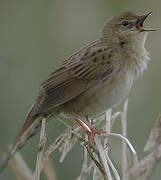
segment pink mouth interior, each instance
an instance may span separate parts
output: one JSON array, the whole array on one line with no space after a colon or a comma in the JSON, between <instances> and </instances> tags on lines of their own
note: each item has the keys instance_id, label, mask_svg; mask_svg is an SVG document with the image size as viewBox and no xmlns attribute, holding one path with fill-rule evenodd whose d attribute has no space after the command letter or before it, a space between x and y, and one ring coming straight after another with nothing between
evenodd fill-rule
<instances>
[{"instance_id":1,"label":"pink mouth interior","mask_svg":"<svg viewBox=\"0 0 161 180\"><path fill-rule=\"evenodd\" d=\"M143 23L142 22L138 22L135 26L138 30L142 29L143 25Z\"/></svg>"}]
</instances>

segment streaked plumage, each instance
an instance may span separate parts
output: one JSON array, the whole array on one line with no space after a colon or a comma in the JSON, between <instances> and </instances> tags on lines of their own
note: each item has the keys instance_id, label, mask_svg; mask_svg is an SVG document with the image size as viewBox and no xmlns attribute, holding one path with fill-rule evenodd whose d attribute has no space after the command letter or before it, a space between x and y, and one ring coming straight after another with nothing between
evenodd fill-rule
<instances>
[{"instance_id":1,"label":"streaked plumage","mask_svg":"<svg viewBox=\"0 0 161 180\"><path fill-rule=\"evenodd\" d=\"M105 23L103 27L101 37L96 41L84 47L65 60L54 72L50 74L47 80L41 84L40 91L36 100L36 101L29 112L26 120L13 146L5 163L21 148L30 137L36 133L40 126L41 121L44 116L49 116L57 114L62 111L70 113L74 111L81 114L86 114L90 116L100 113L117 104L128 95L129 92L136 77L141 74L146 69L149 58L148 53L145 49L144 45L148 30L143 29L143 20L148 16L139 16L130 12L126 12L114 17ZM128 27L123 27L125 26L128 21Z\"/></svg>"}]
</instances>

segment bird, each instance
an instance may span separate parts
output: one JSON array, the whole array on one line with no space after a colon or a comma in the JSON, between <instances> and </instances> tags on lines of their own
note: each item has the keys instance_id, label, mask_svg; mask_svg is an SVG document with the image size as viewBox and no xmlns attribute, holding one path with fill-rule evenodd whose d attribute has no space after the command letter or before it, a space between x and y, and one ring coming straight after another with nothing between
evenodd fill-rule
<instances>
[{"instance_id":1,"label":"bird","mask_svg":"<svg viewBox=\"0 0 161 180\"><path fill-rule=\"evenodd\" d=\"M110 19L106 21L102 28L100 37L93 42L88 44L76 52L66 59L57 67L55 71L50 74L47 79L41 84L39 93L35 101L27 115L26 119L20 130L16 139L11 148L5 161L1 168L1 173L14 154L22 148L25 144L39 129L43 118L50 118L50 116L57 115L62 112L73 114L74 112L83 116L87 115L91 117L103 112L109 108L114 107L127 97L135 80L139 76L147 69L147 65L150 58L148 51L145 48L145 43L148 32L155 30L151 29L145 29L143 26L144 21L152 12L142 15L138 15L132 12L124 12L119 15L114 16Z\"/></svg>"}]
</instances>

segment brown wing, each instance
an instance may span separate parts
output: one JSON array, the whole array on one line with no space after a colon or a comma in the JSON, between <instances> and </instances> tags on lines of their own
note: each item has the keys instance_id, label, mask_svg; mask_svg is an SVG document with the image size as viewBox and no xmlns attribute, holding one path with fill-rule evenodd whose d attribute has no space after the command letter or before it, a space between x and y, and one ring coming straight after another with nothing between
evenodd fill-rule
<instances>
[{"instance_id":1,"label":"brown wing","mask_svg":"<svg viewBox=\"0 0 161 180\"><path fill-rule=\"evenodd\" d=\"M69 73L65 67L62 70L62 66L61 68L59 76L56 77L56 75L54 72L52 75L49 79L42 84L40 94L42 94L40 98L38 100L39 112L45 112L67 102L77 96L84 92L89 86L89 84L88 80L79 80L75 78Z\"/></svg>"},{"instance_id":2,"label":"brown wing","mask_svg":"<svg viewBox=\"0 0 161 180\"><path fill-rule=\"evenodd\" d=\"M44 113L65 103L78 96L82 93L86 91L97 83L101 80L102 75L107 76L112 72L113 68L110 64L110 60L108 57L109 51L98 41L82 49L63 62L57 70L52 73L44 83L42 83L40 92L35 105L30 115L34 115Z\"/></svg>"}]
</instances>

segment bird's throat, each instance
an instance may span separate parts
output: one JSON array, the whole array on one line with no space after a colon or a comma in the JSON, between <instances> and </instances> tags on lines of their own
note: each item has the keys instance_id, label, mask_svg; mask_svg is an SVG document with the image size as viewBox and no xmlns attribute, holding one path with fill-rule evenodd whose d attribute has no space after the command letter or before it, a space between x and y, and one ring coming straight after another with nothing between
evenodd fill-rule
<instances>
[{"instance_id":1,"label":"bird's throat","mask_svg":"<svg viewBox=\"0 0 161 180\"><path fill-rule=\"evenodd\" d=\"M145 47L145 43L147 35L147 33L140 33L140 35L134 37L128 40L122 40L120 41L120 45L122 50L121 51L122 56L125 60L127 68L128 69L133 73L135 73L136 77L143 74L143 71L147 69L147 64L150 59L149 54L146 50Z\"/></svg>"}]
</instances>

